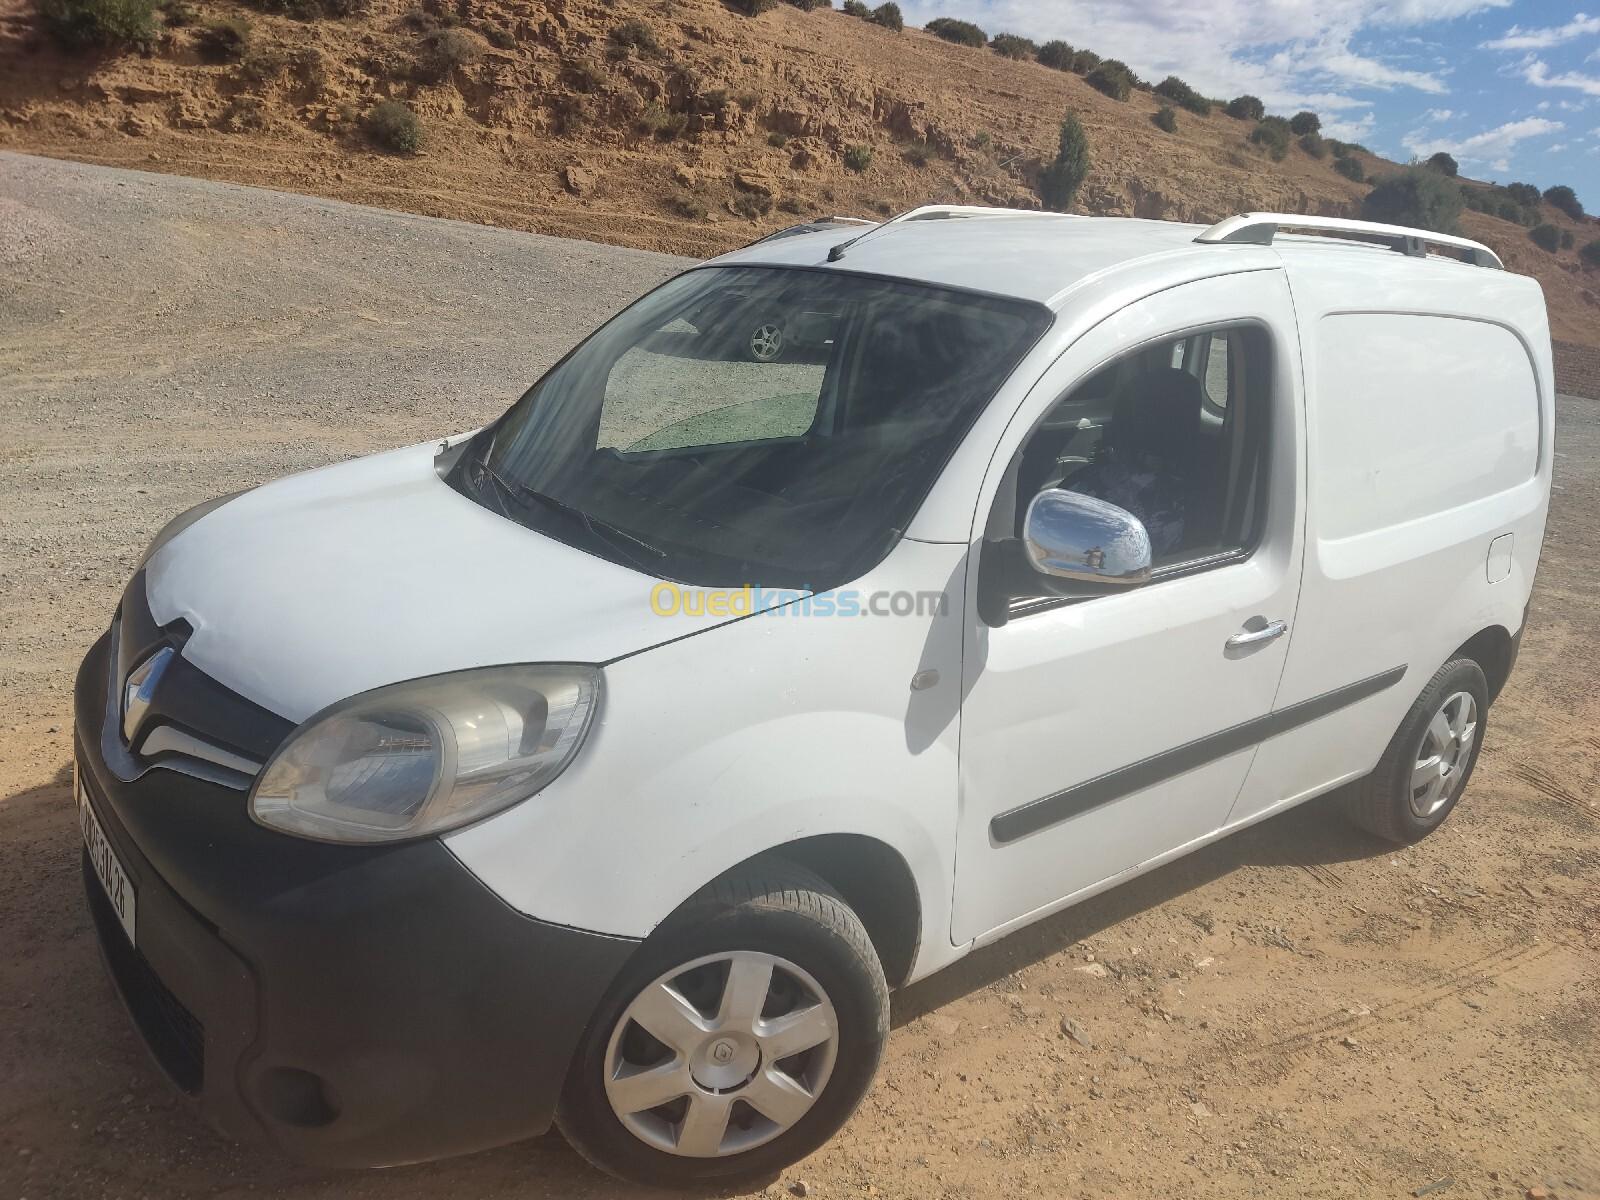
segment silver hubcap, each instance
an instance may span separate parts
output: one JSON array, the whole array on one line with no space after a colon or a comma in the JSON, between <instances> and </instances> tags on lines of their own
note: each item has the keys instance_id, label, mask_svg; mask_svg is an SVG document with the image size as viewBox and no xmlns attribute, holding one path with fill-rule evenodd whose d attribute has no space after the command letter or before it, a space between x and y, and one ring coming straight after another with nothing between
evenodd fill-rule
<instances>
[{"instance_id":1,"label":"silver hubcap","mask_svg":"<svg viewBox=\"0 0 1600 1200\"><path fill-rule=\"evenodd\" d=\"M760 326L750 336L750 348L752 356L759 361L770 361L776 359L781 354L783 346L783 331L778 325L768 323Z\"/></svg>"},{"instance_id":2,"label":"silver hubcap","mask_svg":"<svg viewBox=\"0 0 1600 1200\"><path fill-rule=\"evenodd\" d=\"M835 1063L838 1039L837 1015L828 997L809 974L783 958L751 951L730 951L697 959L667 973L642 990L619 1019L607 1048L605 1089L613 1111L626 1128L650 1146L678 1155L706 1158L740 1153L778 1137L802 1118L821 1095Z\"/></svg>"},{"instance_id":3,"label":"silver hubcap","mask_svg":"<svg viewBox=\"0 0 1600 1200\"><path fill-rule=\"evenodd\" d=\"M1424 731L1411 782L1411 810L1416 817L1426 819L1450 802L1459 788L1463 770L1469 762L1478 724L1476 702L1468 692L1456 692L1445 700Z\"/></svg>"}]
</instances>

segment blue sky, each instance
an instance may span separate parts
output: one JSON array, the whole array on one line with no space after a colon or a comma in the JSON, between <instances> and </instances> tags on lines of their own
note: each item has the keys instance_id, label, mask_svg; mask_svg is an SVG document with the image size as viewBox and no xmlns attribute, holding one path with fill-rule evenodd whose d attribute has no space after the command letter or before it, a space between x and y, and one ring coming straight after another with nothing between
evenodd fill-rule
<instances>
[{"instance_id":1,"label":"blue sky","mask_svg":"<svg viewBox=\"0 0 1600 1200\"><path fill-rule=\"evenodd\" d=\"M908 21L919 25L939 15L973 20L990 32L1016 32L1041 40L1056 37L1124 61L1152 81L1176 73L1207 94L1229 97L1246 91L1261 96L1271 111L1316 110L1327 132L1402 161L1444 150L1458 157L1465 175L1496 180L1571 185L1591 212L1600 211L1600 0L1591 0L1588 9L1552 0L900 0Z\"/></svg>"}]
</instances>

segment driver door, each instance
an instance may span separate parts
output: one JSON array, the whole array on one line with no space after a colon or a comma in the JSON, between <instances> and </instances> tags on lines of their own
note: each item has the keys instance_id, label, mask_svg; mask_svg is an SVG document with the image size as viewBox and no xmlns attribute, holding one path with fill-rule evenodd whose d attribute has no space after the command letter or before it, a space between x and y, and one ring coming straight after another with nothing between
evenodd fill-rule
<instances>
[{"instance_id":1,"label":"driver door","mask_svg":"<svg viewBox=\"0 0 1600 1200\"><path fill-rule=\"evenodd\" d=\"M989 537L970 594L966 635L960 759L961 802L952 939L990 939L1179 851L1221 827L1266 732L1288 647L1288 636L1248 637L1269 625L1293 628L1300 573L1304 485L1297 338L1283 273L1255 272L1192 283L1133 304L1086 334L1061 357L1025 400L996 454L980 502ZM1188 495L1187 526L1197 532L1157 557L1151 582L1123 590L1062 594L1043 577L1017 578L1003 544L1017 534L1019 515L1040 487L1066 487L1115 441L1117 414L1150 371L1181 369L1186 358L1194 367L1193 402L1209 416L1192 436L1195 454L1217 485ZM996 569L1011 576L996 606Z\"/></svg>"}]
</instances>

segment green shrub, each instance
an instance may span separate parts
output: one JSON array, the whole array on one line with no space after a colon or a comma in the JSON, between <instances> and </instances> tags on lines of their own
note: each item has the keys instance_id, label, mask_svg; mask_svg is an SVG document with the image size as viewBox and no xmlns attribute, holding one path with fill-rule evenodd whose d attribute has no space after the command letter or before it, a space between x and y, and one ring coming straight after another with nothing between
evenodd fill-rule
<instances>
[{"instance_id":1,"label":"green shrub","mask_svg":"<svg viewBox=\"0 0 1600 1200\"><path fill-rule=\"evenodd\" d=\"M1432 170L1413 167L1384 178L1364 200L1363 217L1381 222L1418 227L1442 233L1455 233L1464 203L1461 186Z\"/></svg>"},{"instance_id":2,"label":"green shrub","mask_svg":"<svg viewBox=\"0 0 1600 1200\"><path fill-rule=\"evenodd\" d=\"M1571 230L1562 230L1560 237L1560 246L1562 250L1572 249L1575 243L1575 236Z\"/></svg>"},{"instance_id":3,"label":"green shrub","mask_svg":"<svg viewBox=\"0 0 1600 1200\"><path fill-rule=\"evenodd\" d=\"M662 141L671 141L687 130L688 118L687 113L672 111L657 103L650 103L636 121L637 131Z\"/></svg>"},{"instance_id":4,"label":"green shrub","mask_svg":"<svg viewBox=\"0 0 1600 1200\"><path fill-rule=\"evenodd\" d=\"M973 23L952 18L937 18L927 23L924 28L928 32L944 40L957 44L975 47L984 47L988 41L987 35L980 27Z\"/></svg>"},{"instance_id":5,"label":"green shrub","mask_svg":"<svg viewBox=\"0 0 1600 1200\"><path fill-rule=\"evenodd\" d=\"M889 0L870 12L870 18L874 23L896 32L902 31L904 27L904 18L899 5L893 0Z\"/></svg>"},{"instance_id":6,"label":"green shrub","mask_svg":"<svg viewBox=\"0 0 1600 1200\"><path fill-rule=\"evenodd\" d=\"M1088 138L1078 118L1069 112L1060 128L1058 156L1041 173L1039 185L1040 196L1047 209L1064 212L1070 208L1090 168L1091 163Z\"/></svg>"},{"instance_id":7,"label":"green shrub","mask_svg":"<svg viewBox=\"0 0 1600 1200\"><path fill-rule=\"evenodd\" d=\"M1039 63L1052 69L1066 71L1071 69L1075 51L1069 44L1059 39L1053 39L1043 44L1039 49L1036 56Z\"/></svg>"},{"instance_id":8,"label":"green shrub","mask_svg":"<svg viewBox=\"0 0 1600 1200\"><path fill-rule=\"evenodd\" d=\"M1074 54L1071 69L1073 73L1082 76L1087 76L1101 61L1100 56L1092 50L1080 49Z\"/></svg>"},{"instance_id":9,"label":"green shrub","mask_svg":"<svg viewBox=\"0 0 1600 1200\"><path fill-rule=\"evenodd\" d=\"M363 127L368 136L379 146L397 153L412 153L419 149L423 141L423 134L420 122L415 113L403 102L387 100L376 105L364 118Z\"/></svg>"},{"instance_id":10,"label":"green shrub","mask_svg":"<svg viewBox=\"0 0 1600 1200\"><path fill-rule=\"evenodd\" d=\"M1426 160L1426 166L1446 176L1454 177L1458 175L1459 165L1454 157L1442 151L1434 154Z\"/></svg>"},{"instance_id":11,"label":"green shrub","mask_svg":"<svg viewBox=\"0 0 1600 1200\"><path fill-rule=\"evenodd\" d=\"M669 198L667 202L668 210L675 215L692 220L703 220L709 215L707 205L698 196L678 194Z\"/></svg>"},{"instance_id":12,"label":"green shrub","mask_svg":"<svg viewBox=\"0 0 1600 1200\"><path fill-rule=\"evenodd\" d=\"M991 39L990 46L994 51L1004 57L1016 60L1030 60L1037 58L1038 46L1032 40L1022 36L1009 33L998 33Z\"/></svg>"},{"instance_id":13,"label":"green shrub","mask_svg":"<svg viewBox=\"0 0 1600 1200\"><path fill-rule=\"evenodd\" d=\"M806 12L813 11L821 7L827 7L831 8L831 0L787 0L787 3Z\"/></svg>"},{"instance_id":14,"label":"green shrub","mask_svg":"<svg viewBox=\"0 0 1600 1200\"><path fill-rule=\"evenodd\" d=\"M1237 119L1259 121L1265 116L1264 104L1259 98L1253 95L1246 94L1237 97L1228 102L1224 110L1227 116Z\"/></svg>"},{"instance_id":15,"label":"green shrub","mask_svg":"<svg viewBox=\"0 0 1600 1200\"><path fill-rule=\"evenodd\" d=\"M1344 177L1354 182L1360 183L1365 181L1365 171L1359 159L1351 156L1335 158L1333 165L1335 171Z\"/></svg>"},{"instance_id":16,"label":"green shrub","mask_svg":"<svg viewBox=\"0 0 1600 1200\"><path fill-rule=\"evenodd\" d=\"M1209 115L1211 108L1211 101L1196 91L1184 81L1175 76L1169 76L1154 88L1155 94L1199 115Z\"/></svg>"},{"instance_id":17,"label":"green shrub","mask_svg":"<svg viewBox=\"0 0 1600 1200\"><path fill-rule=\"evenodd\" d=\"M992 135L987 131L980 131L973 136L973 143L975 147L981 151L986 151L992 144Z\"/></svg>"},{"instance_id":18,"label":"green shrub","mask_svg":"<svg viewBox=\"0 0 1600 1200\"><path fill-rule=\"evenodd\" d=\"M1249 136L1250 142L1263 148L1274 161L1282 161L1287 155L1291 138L1291 130L1289 122L1280 117L1268 117L1258 123Z\"/></svg>"},{"instance_id":19,"label":"green shrub","mask_svg":"<svg viewBox=\"0 0 1600 1200\"><path fill-rule=\"evenodd\" d=\"M1318 133L1309 133L1303 135L1298 139L1298 143L1303 151L1315 159L1325 159L1328 154L1328 148L1325 140Z\"/></svg>"},{"instance_id":20,"label":"green shrub","mask_svg":"<svg viewBox=\"0 0 1600 1200\"><path fill-rule=\"evenodd\" d=\"M901 147L902 158L909 164L921 169L938 156L935 149L925 142L907 143Z\"/></svg>"},{"instance_id":21,"label":"green shrub","mask_svg":"<svg viewBox=\"0 0 1600 1200\"><path fill-rule=\"evenodd\" d=\"M370 0L247 0L254 7L265 12L289 16L301 20L314 20L326 17L349 17L365 13L370 6ZM416 13L431 23L426 28L457 23L453 13L443 18L419 9Z\"/></svg>"},{"instance_id":22,"label":"green shrub","mask_svg":"<svg viewBox=\"0 0 1600 1200\"><path fill-rule=\"evenodd\" d=\"M166 26L175 28L194 25L200 20L200 11L186 0L167 0L159 6Z\"/></svg>"},{"instance_id":23,"label":"green shrub","mask_svg":"<svg viewBox=\"0 0 1600 1200\"><path fill-rule=\"evenodd\" d=\"M1580 252L1580 256L1586 265L1600 267L1600 237L1586 244Z\"/></svg>"},{"instance_id":24,"label":"green shrub","mask_svg":"<svg viewBox=\"0 0 1600 1200\"><path fill-rule=\"evenodd\" d=\"M1546 190L1543 194L1544 200L1574 220L1581 221L1585 216L1585 211L1573 189L1565 185L1557 185Z\"/></svg>"},{"instance_id":25,"label":"green shrub","mask_svg":"<svg viewBox=\"0 0 1600 1200\"><path fill-rule=\"evenodd\" d=\"M773 199L770 195L742 191L735 194L730 203L731 209L737 215L753 221L770 213L773 206Z\"/></svg>"},{"instance_id":26,"label":"green shrub","mask_svg":"<svg viewBox=\"0 0 1600 1200\"><path fill-rule=\"evenodd\" d=\"M782 148L786 146L788 141L788 135L780 131L774 131L768 134L767 141L769 145L778 148Z\"/></svg>"},{"instance_id":27,"label":"green shrub","mask_svg":"<svg viewBox=\"0 0 1600 1200\"><path fill-rule=\"evenodd\" d=\"M1314 133L1320 133L1321 125L1320 118L1314 113L1307 111L1302 111L1295 114L1289 121L1290 132L1297 136Z\"/></svg>"},{"instance_id":28,"label":"green shrub","mask_svg":"<svg viewBox=\"0 0 1600 1200\"><path fill-rule=\"evenodd\" d=\"M112 49L132 48L146 50L154 46L159 35L155 0L40 0L39 11L45 28L66 48L76 50L95 48Z\"/></svg>"},{"instance_id":29,"label":"green shrub","mask_svg":"<svg viewBox=\"0 0 1600 1200\"><path fill-rule=\"evenodd\" d=\"M477 37L459 28L446 28L427 35L422 41L414 71L416 78L425 82L440 83L450 78L454 71L475 61L482 55L483 46Z\"/></svg>"},{"instance_id":30,"label":"green shrub","mask_svg":"<svg viewBox=\"0 0 1600 1200\"><path fill-rule=\"evenodd\" d=\"M654 55L659 53L660 47L653 29L649 24L640 19L634 18L625 21L612 29L607 36L610 49L622 52L618 57L626 57L636 52L642 55Z\"/></svg>"},{"instance_id":31,"label":"green shrub","mask_svg":"<svg viewBox=\"0 0 1600 1200\"><path fill-rule=\"evenodd\" d=\"M1543 223L1530 230L1529 237L1536 245L1550 253L1555 253L1559 247L1560 241L1560 230L1554 225L1547 223Z\"/></svg>"},{"instance_id":32,"label":"green shrub","mask_svg":"<svg viewBox=\"0 0 1600 1200\"><path fill-rule=\"evenodd\" d=\"M847 15L869 20L872 16L872 9L862 0L844 0L842 11Z\"/></svg>"},{"instance_id":33,"label":"green shrub","mask_svg":"<svg viewBox=\"0 0 1600 1200\"><path fill-rule=\"evenodd\" d=\"M1153 122L1159 129L1169 133L1175 132L1177 128L1177 120L1175 110L1169 105L1163 105L1152 117Z\"/></svg>"},{"instance_id":34,"label":"green shrub","mask_svg":"<svg viewBox=\"0 0 1600 1200\"><path fill-rule=\"evenodd\" d=\"M1119 60L1104 60L1086 75L1086 82L1100 92L1118 101L1126 101L1129 97L1132 87L1132 74Z\"/></svg>"},{"instance_id":35,"label":"green shrub","mask_svg":"<svg viewBox=\"0 0 1600 1200\"><path fill-rule=\"evenodd\" d=\"M251 28L249 22L241 17L214 19L207 22L196 31L195 45L202 58L210 62L239 61L245 57L251 38ZM287 57L279 50L277 67L269 73L276 75L287 63Z\"/></svg>"},{"instance_id":36,"label":"green shrub","mask_svg":"<svg viewBox=\"0 0 1600 1200\"><path fill-rule=\"evenodd\" d=\"M755 17L775 7L779 0L729 0L731 7L747 16Z\"/></svg>"},{"instance_id":37,"label":"green shrub","mask_svg":"<svg viewBox=\"0 0 1600 1200\"><path fill-rule=\"evenodd\" d=\"M1505 191L1512 199L1523 206L1534 207L1540 203L1542 198L1540 190L1535 185L1517 182L1506 185Z\"/></svg>"},{"instance_id":38,"label":"green shrub","mask_svg":"<svg viewBox=\"0 0 1600 1200\"><path fill-rule=\"evenodd\" d=\"M843 157L843 164L847 170L857 173L863 173L870 167L874 153L870 147L863 145L852 145L845 150Z\"/></svg>"}]
</instances>

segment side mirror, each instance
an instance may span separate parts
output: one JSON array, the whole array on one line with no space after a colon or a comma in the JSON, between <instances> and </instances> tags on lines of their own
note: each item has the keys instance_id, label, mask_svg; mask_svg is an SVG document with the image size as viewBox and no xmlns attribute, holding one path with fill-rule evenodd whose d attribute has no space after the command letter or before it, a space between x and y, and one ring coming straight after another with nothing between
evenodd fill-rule
<instances>
[{"instance_id":1,"label":"side mirror","mask_svg":"<svg viewBox=\"0 0 1600 1200\"><path fill-rule=\"evenodd\" d=\"M1023 540L1029 562L1037 572L1062 579L1112 585L1136 585L1146 583L1151 575L1152 550L1149 535L1142 523L1128 511L1097 498L1059 489L1045 489L1030 502L1025 516Z\"/></svg>"}]
</instances>

